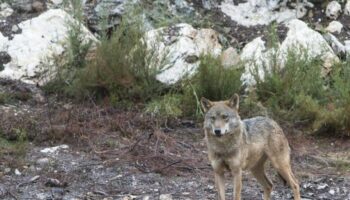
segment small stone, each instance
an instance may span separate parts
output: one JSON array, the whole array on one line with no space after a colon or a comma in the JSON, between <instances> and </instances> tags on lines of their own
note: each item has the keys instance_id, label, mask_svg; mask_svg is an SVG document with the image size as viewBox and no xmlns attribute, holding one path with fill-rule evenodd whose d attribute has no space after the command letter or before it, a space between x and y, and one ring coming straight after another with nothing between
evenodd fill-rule
<instances>
[{"instance_id":1,"label":"small stone","mask_svg":"<svg viewBox=\"0 0 350 200\"><path fill-rule=\"evenodd\" d=\"M66 187L68 184L65 182L62 183L62 182L57 179L49 178L48 178L45 184L45 186L50 187Z\"/></svg>"},{"instance_id":2,"label":"small stone","mask_svg":"<svg viewBox=\"0 0 350 200\"><path fill-rule=\"evenodd\" d=\"M324 183L322 183L317 186L317 190L322 190L328 187L328 184Z\"/></svg>"},{"instance_id":3,"label":"small stone","mask_svg":"<svg viewBox=\"0 0 350 200\"><path fill-rule=\"evenodd\" d=\"M63 0L51 0L52 3L56 5L59 5L63 3Z\"/></svg>"},{"instance_id":4,"label":"small stone","mask_svg":"<svg viewBox=\"0 0 350 200\"><path fill-rule=\"evenodd\" d=\"M330 189L329 192L329 194L334 195L335 194L335 190L334 189Z\"/></svg>"},{"instance_id":5,"label":"small stone","mask_svg":"<svg viewBox=\"0 0 350 200\"><path fill-rule=\"evenodd\" d=\"M348 0L346 4L345 3L344 11L345 16L346 15L350 15L350 0Z\"/></svg>"},{"instance_id":6,"label":"small stone","mask_svg":"<svg viewBox=\"0 0 350 200\"><path fill-rule=\"evenodd\" d=\"M145 196L141 199L144 200L150 200L150 196L146 195L148 196Z\"/></svg>"},{"instance_id":7,"label":"small stone","mask_svg":"<svg viewBox=\"0 0 350 200\"><path fill-rule=\"evenodd\" d=\"M32 177L30 180L30 182L33 182L39 179L41 177L39 175Z\"/></svg>"},{"instance_id":8,"label":"small stone","mask_svg":"<svg viewBox=\"0 0 350 200\"><path fill-rule=\"evenodd\" d=\"M47 159L45 156L45 158L41 158L36 161L36 164L40 166L44 166L48 164L49 164L50 161L48 157Z\"/></svg>"},{"instance_id":9,"label":"small stone","mask_svg":"<svg viewBox=\"0 0 350 200\"><path fill-rule=\"evenodd\" d=\"M170 194L161 194L159 198L159 200L172 200L172 195Z\"/></svg>"},{"instance_id":10,"label":"small stone","mask_svg":"<svg viewBox=\"0 0 350 200\"><path fill-rule=\"evenodd\" d=\"M18 31L19 31L19 27L17 25L13 25L11 31L15 33Z\"/></svg>"},{"instance_id":11,"label":"small stone","mask_svg":"<svg viewBox=\"0 0 350 200\"><path fill-rule=\"evenodd\" d=\"M327 5L326 12L326 16L331 19L337 19L340 14L341 10L341 6L337 1L333 1L331 2Z\"/></svg>"},{"instance_id":12,"label":"small stone","mask_svg":"<svg viewBox=\"0 0 350 200\"><path fill-rule=\"evenodd\" d=\"M40 200L44 200L48 198L48 194L44 193L38 193L37 195L36 193L36 198Z\"/></svg>"},{"instance_id":13,"label":"small stone","mask_svg":"<svg viewBox=\"0 0 350 200\"><path fill-rule=\"evenodd\" d=\"M65 192L64 189L56 187L55 187L51 189L52 194L57 197L58 196L63 196Z\"/></svg>"},{"instance_id":14,"label":"small stone","mask_svg":"<svg viewBox=\"0 0 350 200\"><path fill-rule=\"evenodd\" d=\"M15 169L15 175L19 176L23 174L17 169Z\"/></svg>"},{"instance_id":15,"label":"small stone","mask_svg":"<svg viewBox=\"0 0 350 200\"><path fill-rule=\"evenodd\" d=\"M4 171L5 174L9 174L11 172L11 168L5 168Z\"/></svg>"},{"instance_id":16,"label":"small stone","mask_svg":"<svg viewBox=\"0 0 350 200\"><path fill-rule=\"evenodd\" d=\"M326 29L326 31L330 32L331 33L336 33L340 34L343 28L343 25L338 21L332 21L332 23L331 21Z\"/></svg>"},{"instance_id":17,"label":"small stone","mask_svg":"<svg viewBox=\"0 0 350 200\"><path fill-rule=\"evenodd\" d=\"M58 146L45 148L39 151L42 153L50 153L48 154L56 153L58 150L63 149L68 149L69 147L70 146L63 144L65 145L60 145Z\"/></svg>"},{"instance_id":18,"label":"small stone","mask_svg":"<svg viewBox=\"0 0 350 200\"><path fill-rule=\"evenodd\" d=\"M5 18L11 16L13 14L13 10L7 3L3 3L1 4L0 5L0 19L3 18Z\"/></svg>"}]
</instances>

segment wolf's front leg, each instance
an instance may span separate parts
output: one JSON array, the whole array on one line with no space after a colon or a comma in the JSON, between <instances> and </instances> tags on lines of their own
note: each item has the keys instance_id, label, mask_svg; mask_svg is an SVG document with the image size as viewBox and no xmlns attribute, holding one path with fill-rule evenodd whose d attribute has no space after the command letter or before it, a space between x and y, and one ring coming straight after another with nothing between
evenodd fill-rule
<instances>
[{"instance_id":1,"label":"wolf's front leg","mask_svg":"<svg viewBox=\"0 0 350 200\"><path fill-rule=\"evenodd\" d=\"M242 170L240 169L232 169L231 172L232 170L233 182L233 200L241 200L241 196L242 182Z\"/></svg>"},{"instance_id":2,"label":"wolf's front leg","mask_svg":"<svg viewBox=\"0 0 350 200\"><path fill-rule=\"evenodd\" d=\"M220 171L221 172L215 172L215 185L218 192L218 194L219 200L225 200L225 187L224 172Z\"/></svg>"}]
</instances>

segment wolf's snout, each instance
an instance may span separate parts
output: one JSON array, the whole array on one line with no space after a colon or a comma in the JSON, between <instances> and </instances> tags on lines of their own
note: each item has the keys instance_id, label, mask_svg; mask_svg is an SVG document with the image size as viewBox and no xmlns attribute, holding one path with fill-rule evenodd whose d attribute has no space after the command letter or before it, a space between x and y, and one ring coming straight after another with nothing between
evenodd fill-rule
<instances>
[{"instance_id":1,"label":"wolf's snout","mask_svg":"<svg viewBox=\"0 0 350 200\"><path fill-rule=\"evenodd\" d=\"M221 129L215 129L214 132L216 136L221 136Z\"/></svg>"}]
</instances>

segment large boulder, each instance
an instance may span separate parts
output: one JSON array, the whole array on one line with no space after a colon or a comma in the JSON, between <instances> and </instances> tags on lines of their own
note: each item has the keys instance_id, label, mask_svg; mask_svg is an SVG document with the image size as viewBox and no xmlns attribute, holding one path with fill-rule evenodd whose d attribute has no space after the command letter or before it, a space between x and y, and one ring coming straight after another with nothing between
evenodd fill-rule
<instances>
[{"instance_id":1,"label":"large boulder","mask_svg":"<svg viewBox=\"0 0 350 200\"><path fill-rule=\"evenodd\" d=\"M4 50L7 46L8 40L8 38L2 35L1 31L0 33L0 51Z\"/></svg>"},{"instance_id":2,"label":"large boulder","mask_svg":"<svg viewBox=\"0 0 350 200\"><path fill-rule=\"evenodd\" d=\"M8 17L12 15L14 11L13 10L10 6L9 4L5 3L0 3L0 20L6 19Z\"/></svg>"},{"instance_id":3,"label":"large boulder","mask_svg":"<svg viewBox=\"0 0 350 200\"><path fill-rule=\"evenodd\" d=\"M337 58L332 49L328 44L321 34L314 30L308 27L308 26L305 22L296 19L289 22L287 26L289 30L285 39L282 43L279 52L281 58L284 62L287 58L287 54L289 50L293 50L297 53L302 53L306 48L307 54L309 58L315 58L320 56L324 58L329 56Z\"/></svg>"},{"instance_id":4,"label":"large boulder","mask_svg":"<svg viewBox=\"0 0 350 200\"><path fill-rule=\"evenodd\" d=\"M264 76L266 67L270 66L270 62L272 61L272 56L274 56L274 54L275 50L273 49L268 50L264 42L260 36L249 43L242 49L241 56L241 60L246 63L245 66L245 71L242 75L241 78L243 85L250 86L255 85L256 83L255 78L253 74L257 74L261 80Z\"/></svg>"},{"instance_id":5,"label":"large boulder","mask_svg":"<svg viewBox=\"0 0 350 200\"><path fill-rule=\"evenodd\" d=\"M267 25L276 20L279 23L288 21L292 19L299 18L303 17L307 12L307 7L313 6L309 2L305 1L300 2L299 5L295 5L296 9L291 9L286 6L287 0L279 1L253 0L249 0L245 3L240 3L235 5L233 1L226 0L220 5L221 11L231 18L234 21L241 25L249 27L249 26L262 25Z\"/></svg>"},{"instance_id":6,"label":"large boulder","mask_svg":"<svg viewBox=\"0 0 350 200\"><path fill-rule=\"evenodd\" d=\"M277 58L277 61L282 69L288 57L288 53L291 51L297 54L302 54L306 52L308 60L319 57L324 61L322 72L323 75L327 74L331 69L335 62L339 62L339 59L322 35L308 27L304 22L294 19L287 24L288 30L285 40L280 44L278 44L276 49L267 49L264 41L260 37L247 44L242 50L241 59L246 62L248 62L245 67L245 71L241 78L244 84L249 85L253 85L256 83L251 70L258 70L258 73L262 79L265 71L270 69L272 59Z\"/></svg>"},{"instance_id":7,"label":"large boulder","mask_svg":"<svg viewBox=\"0 0 350 200\"><path fill-rule=\"evenodd\" d=\"M156 77L160 82L167 84L173 84L186 77L194 74L199 66L199 58L201 54L211 54L217 56L221 55L222 47L219 42L218 33L211 29L196 29L188 24L179 24L174 26L156 29L147 32L145 37L150 53L154 54L153 59L152 57L150 67L156 68L159 72Z\"/></svg>"},{"instance_id":8,"label":"large boulder","mask_svg":"<svg viewBox=\"0 0 350 200\"><path fill-rule=\"evenodd\" d=\"M326 16L331 19L336 20L339 16L342 10L340 3L337 1L333 1L331 2L327 5L326 12Z\"/></svg>"},{"instance_id":9,"label":"large boulder","mask_svg":"<svg viewBox=\"0 0 350 200\"><path fill-rule=\"evenodd\" d=\"M4 65L4 70L0 71L0 77L12 79L21 80L28 83L39 84L45 83L48 79L48 72L53 66L53 58L57 58L65 51L69 28L67 22L72 22L74 19L66 12L60 9L51 9L35 18L21 22L18 26L22 30L21 34L17 34L10 40L0 34L0 52L3 51L8 53L12 61ZM83 36L85 41L93 40L97 39L84 27L82 27Z\"/></svg>"}]
</instances>

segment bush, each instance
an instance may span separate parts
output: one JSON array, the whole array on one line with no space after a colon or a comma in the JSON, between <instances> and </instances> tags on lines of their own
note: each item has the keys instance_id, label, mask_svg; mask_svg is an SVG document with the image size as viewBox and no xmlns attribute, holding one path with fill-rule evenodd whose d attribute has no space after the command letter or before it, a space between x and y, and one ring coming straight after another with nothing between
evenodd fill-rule
<instances>
[{"instance_id":1,"label":"bush","mask_svg":"<svg viewBox=\"0 0 350 200\"><path fill-rule=\"evenodd\" d=\"M239 93L242 89L241 87L242 83L240 79L241 75L243 71L240 66L234 66L226 68L222 66L220 59L209 55L205 55L200 57L200 63L197 74L189 80L186 81L182 87L184 87L184 105L183 104L186 115L196 115L201 114L199 100L201 97L205 97L211 100L216 101L228 99L235 93Z\"/></svg>"},{"instance_id":2,"label":"bush","mask_svg":"<svg viewBox=\"0 0 350 200\"><path fill-rule=\"evenodd\" d=\"M55 69L51 72L54 76L54 79L46 84L44 87L45 92L53 93L69 95L69 90L71 86L75 80L80 70L86 66L86 56L92 44L92 41L87 41L84 34L83 13L81 1L69 0L64 0L64 5L71 5L72 8L71 13L75 21L66 21L68 28L68 35L66 43L66 52L64 52L64 59L60 58L53 58L55 62Z\"/></svg>"},{"instance_id":3,"label":"bush","mask_svg":"<svg viewBox=\"0 0 350 200\"><path fill-rule=\"evenodd\" d=\"M265 66L264 69L265 73L265 77L261 78L258 74L258 72L253 72L256 82L256 91L259 101L263 102L278 117L288 117L282 115L287 115L291 113L286 111L291 111L297 109L296 104L298 96L305 94L309 95L313 99L317 99L322 102L324 97L324 81L321 76L321 71L322 67L319 59L309 59L305 52L300 55L293 52L289 52L284 68L282 70L279 64L275 64L269 68Z\"/></svg>"},{"instance_id":4,"label":"bush","mask_svg":"<svg viewBox=\"0 0 350 200\"><path fill-rule=\"evenodd\" d=\"M127 7L126 14L117 29L110 35L104 34L96 47L93 58L85 62L85 57L90 45L86 46L80 41L81 31L76 24L72 24L68 40L70 46L68 54L68 61L59 72L55 80L45 86L51 91L61 92L69 97L80 99L88 98L99 99L109 97L110 102L117 104L122 101L147 101L153 97L158 95L163 88L161 84L154 78L156 72L153 68L149 68L150 59L152 52L148 51L144 39L144 30L141 16L137 15L138 8L132 7Z\"/></svg>"},{"instance_id":5,"label":"bush","mask_svg":"<svg viewBox=\"0 0 350 200\"><path fill-rule=\"evenodd\" d=\"M145 112L150 114L158 118L168 119L169 118L174 118L178 117L182 115L182 111L181 106L182 102L181 100L182 96L178 94L171 94L171 93L158 98L151 101L146 105Z\"/></svg>"},{"instance_id":6,"label":"bush","mask_svg":"<svg viewBox=\"0 0 350 200\"><path fill-rule=\"evenodd\" d=\"M147 50L146 44L143 41L144 32L142 30L142 26L139 21L130 24L128 21L123 20L117 30L113 33L109 39L103 38L97 48L96 52L95 59L88 63L85 69L81 70L72 88L73 89L72 94L82 93L87 94L97 97L109 96L111 95L120 100L129 100L136 101L140 100L144 101L148 100L159 92L162 88L161 84L155 79L155 70L150 68L148 64L150 54Z\"/></svg>"},{"instance_id":7,"label":"bush","mask_svg":"<svg viewBox=\"0 0 350 200\"><path fill-rule=\"evenodd\" d=\"M279 68L277 63L269 68L264 67L265 73L264 79L259 77L257 71L253 72L256 80L257 80L256 89L251 95L257 95L257 101L261 101L263 105L268 108L268 112L277 119L287 121L292 121L297 124L310 128L312 132L321 133L336 133L339 135L350 135L350 115L348 114L350 110L350 82L348 78L350 74L350 67L348 62L333 67L332 73L326 77L321 77L322 63L321 58L315 58L311 59L307 57L306 53L297 54L294 52L289 52L287 60L283 69Z\"/></svg>"}]
</instances>

